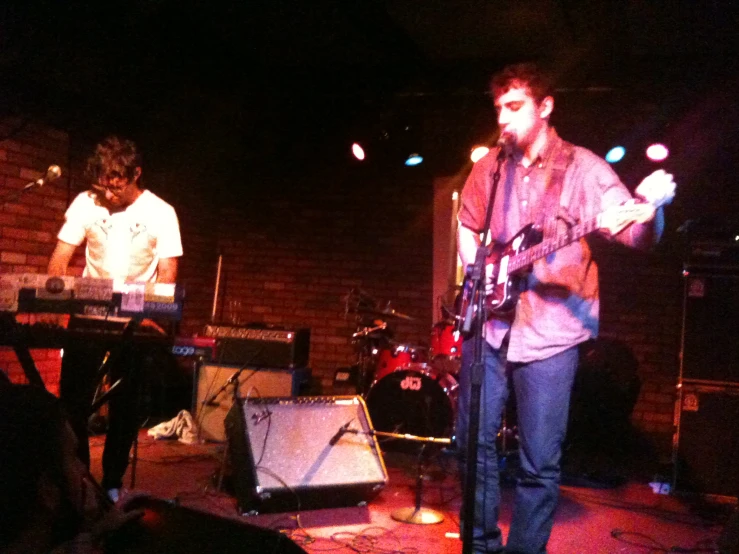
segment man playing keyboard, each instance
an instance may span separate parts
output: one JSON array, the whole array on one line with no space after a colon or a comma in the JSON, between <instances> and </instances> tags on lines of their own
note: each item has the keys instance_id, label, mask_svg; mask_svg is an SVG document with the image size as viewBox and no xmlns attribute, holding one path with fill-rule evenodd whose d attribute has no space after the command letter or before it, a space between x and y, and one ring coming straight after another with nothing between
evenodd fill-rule
<instances>
[{"instance_id":1,"label":"man playing keyboard","mask_svg":"<svg viewBox=\"0 0 739 554\"><path fill-rule=\"evenodd\" d=\"M49 275L65 275L76 248L85 242L86 263L82 276L105 279L122 279L128 282L151 282L174 283L177 277L178 259L183 254L178 220L174 208L143 186L141 157L134 142L111 136L100 142L87 162L86 175L93 183L91 189L80 193L69 206L48 266ZM128 462L130 450L138 430L138 376L147 353L145 349L134 347L122 350L121 361L110 368L111 383L123 378L109 400L108 427L103 456L103 473L102 484L113 501L117 501ZM64 348L60 387L60 396L80 445L79 457L89 465L88 420L98 381L98 371L110 347L100 342L71 341Z\"/></svg>"}]
</instances>

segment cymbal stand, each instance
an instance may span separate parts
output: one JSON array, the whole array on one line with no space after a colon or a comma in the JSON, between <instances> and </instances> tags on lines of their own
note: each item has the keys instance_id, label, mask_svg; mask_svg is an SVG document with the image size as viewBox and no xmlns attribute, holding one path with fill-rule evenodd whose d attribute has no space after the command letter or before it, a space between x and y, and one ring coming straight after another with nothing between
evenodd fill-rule
<instances>
[{"instance_id":1,"label":"cymbal stand","mask_svg":"<svg viewBox=\"0 0 739 554\"><path fill-rule=\"evenodd\" d=\"M510 448L509 441L518 439L516 427L508 427L508 408L504 407L502 417L501 427L498 433L500 441L500 445L498 458L499 468L501 475L506 475L510 479L514 478L514 472L509 463L509 457L517 452L518 448Z\"/></svg>"},{"instance_id":2,"label":"cymbal stand","mask_svg":"<svg viewBox=\"0 0 739 554\"><path fill-rule=\"evenodd\" d=\"M373 368L373 354L371 344L369 340L370 335L375 332L382 331L387 329L387 322L382 322L381 324L370 327L361 327L352 336L353 341L358 345L357 365L358 369L357 376L357 393L363 396L368 392L369 382Z\"/></svg>"}]
</instances>

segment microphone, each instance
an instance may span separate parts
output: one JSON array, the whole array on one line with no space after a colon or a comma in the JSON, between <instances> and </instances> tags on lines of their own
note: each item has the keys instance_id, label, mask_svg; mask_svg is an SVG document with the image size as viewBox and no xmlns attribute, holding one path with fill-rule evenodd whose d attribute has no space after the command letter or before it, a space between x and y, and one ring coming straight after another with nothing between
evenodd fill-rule
<instances>
[{"instance_id":1,"label":"microphone","mask_svg":"<svg viewBox=\"0 0 739 554\"><path fill-rule=\"evenodd\" d=\"M32 181L23 187L23 190L27 190L34 187L40 187L55 180L60 177L62 173L60 167L57 165L51 165L47 170L46 174L42 177L36 180L37 181Z\"/></svg>"},{"instance_id":2,"label":"microphone","mask_svg":"<svg viewBox=\"0 0 739 554\"><path fill-rule=\"evenodd\" d=\"M262 421L269 418L272 414L272 412L270 412L268 408L265 408L262 412L258 414L256 413L252 414L252 418L254 422L253 424L256 425L260 423Z\"/></svg>"},{"instance_id":3,"label":"microphone","mask_svg":"<svg viewBox=\"0 0 739 554\"><path fill-rule=\"evenodd\" d=\"M496 142L496 146L500 148L498 155L498 159L501 159L508 155L513 147L515 142L515 138L512 134L508 133L502 133Z\"/></svg>"},{"instance_id":4,"label":"microphone","mask_svg":"<svg viewBox=\"0 0 739 554\"><path fill-rule=\"evenodd\" d=\"M342 426L339 429L329 441L329 446L334 446L347 431L350 424L353 422L353 418L346 423Z\"/></svg>"},{"instance_id":5,"label":"microphone","mask_svg":"<svg viewBox=\"0 0 739 554\"><path fill-rule=\"evenodd\" d=\"M505 132L500 135L496 143L497 146L502 147L512 146L515 140L513 133Z\"/></svg>"}]
</instances>

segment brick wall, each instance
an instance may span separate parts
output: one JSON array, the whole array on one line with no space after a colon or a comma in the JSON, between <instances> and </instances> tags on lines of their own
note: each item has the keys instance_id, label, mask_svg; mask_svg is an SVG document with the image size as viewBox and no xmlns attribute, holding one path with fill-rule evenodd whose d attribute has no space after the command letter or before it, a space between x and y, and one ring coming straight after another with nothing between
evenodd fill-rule
<instances>
[{"instance_id":1,"label":"brick wall","mask_svg":"<svg viewBox=\"0 0 739 554\"><path fill-rule=\"evenodd\" d=\"M665 251L664 245L649 253L634 251L616 245L600 245L596 253L600 266L601 300L601 336L624 344L638 361L638 376L641 383L640 394L631 418L636 428L648 435L659 453L664 457L668 456L671 446L673 427L673 414L679 366L680 336L681 338L683 284L679 257Z\"/></svg>"},{"instance_id":2,"label":"brick wall","mask_svg":"<svg viewBox=\"0 0 739 554\"><path fill-rule=\"evenodd\" d=\"M333 174L266 178L254 186L246 183L244 194L227 193L222 199L216 224L218 239L217 249L223 256L221 292L218 319L296 327L309 327L311 331L310 363L318 390L330 392L335 369L355 363L357 357L350 337L357 329L353 315L345 316L344 296L356 286L383 302L391 301L394 308L416 318L410 322L393 322L397 340L427 345L431 328L431 197L428 193L430 178L417 179L411 172L392 176L391 183L381 182L378 176L339 171ZM183 264L192 275L198 273L191 264L197 263L200 274L210 278L204 284L212 296L216 262L214 256L204 256L199 263L189 253ZM195 331L208 315L211 306L202 299L197 314L186 326ZM213 244L201 238L200 246L206 251ZM296 179L303 179L299 186L294 185Z\"/></svg>"},{"instance_id":3,"label":"brick wall","mask_svg":"<svg viewBox=\"0 0 739 554\"><path fill-rule=\"evenodd\" d=\"M0 121L0 144L0 192L3 200L0 209L0 273L45 272L67 201L66 185L68 177L69 140L67 134L23 118L5 118ZM60 361L59 350L33 350L32 354L36 362L37 367L49 390L56 393L58 389ZM0 366L14 382L24 382L25 378L13 351L0 346ZM53 164L61 165L63 176L52 185L19 193L25 185L45 174L47 168Z\"/></svg>"}]
</instances>

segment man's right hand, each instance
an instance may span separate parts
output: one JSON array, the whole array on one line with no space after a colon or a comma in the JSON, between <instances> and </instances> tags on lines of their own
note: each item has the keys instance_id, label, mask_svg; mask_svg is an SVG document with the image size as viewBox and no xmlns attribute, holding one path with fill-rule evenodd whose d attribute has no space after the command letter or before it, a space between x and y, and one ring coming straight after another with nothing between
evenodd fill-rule
<instances>
[{"instance_id":1,"label":"man's right hand","mask_svg":"<svg viewBox=\"0 0 739 554\"><path fill-rule=\"evenodd\" d=\"M486 271L485 284L485 294L488 295L492 294L494 286L493 280L494 274L495 264L490 263L485 266Z\"/></svg>"}]
</instances>

